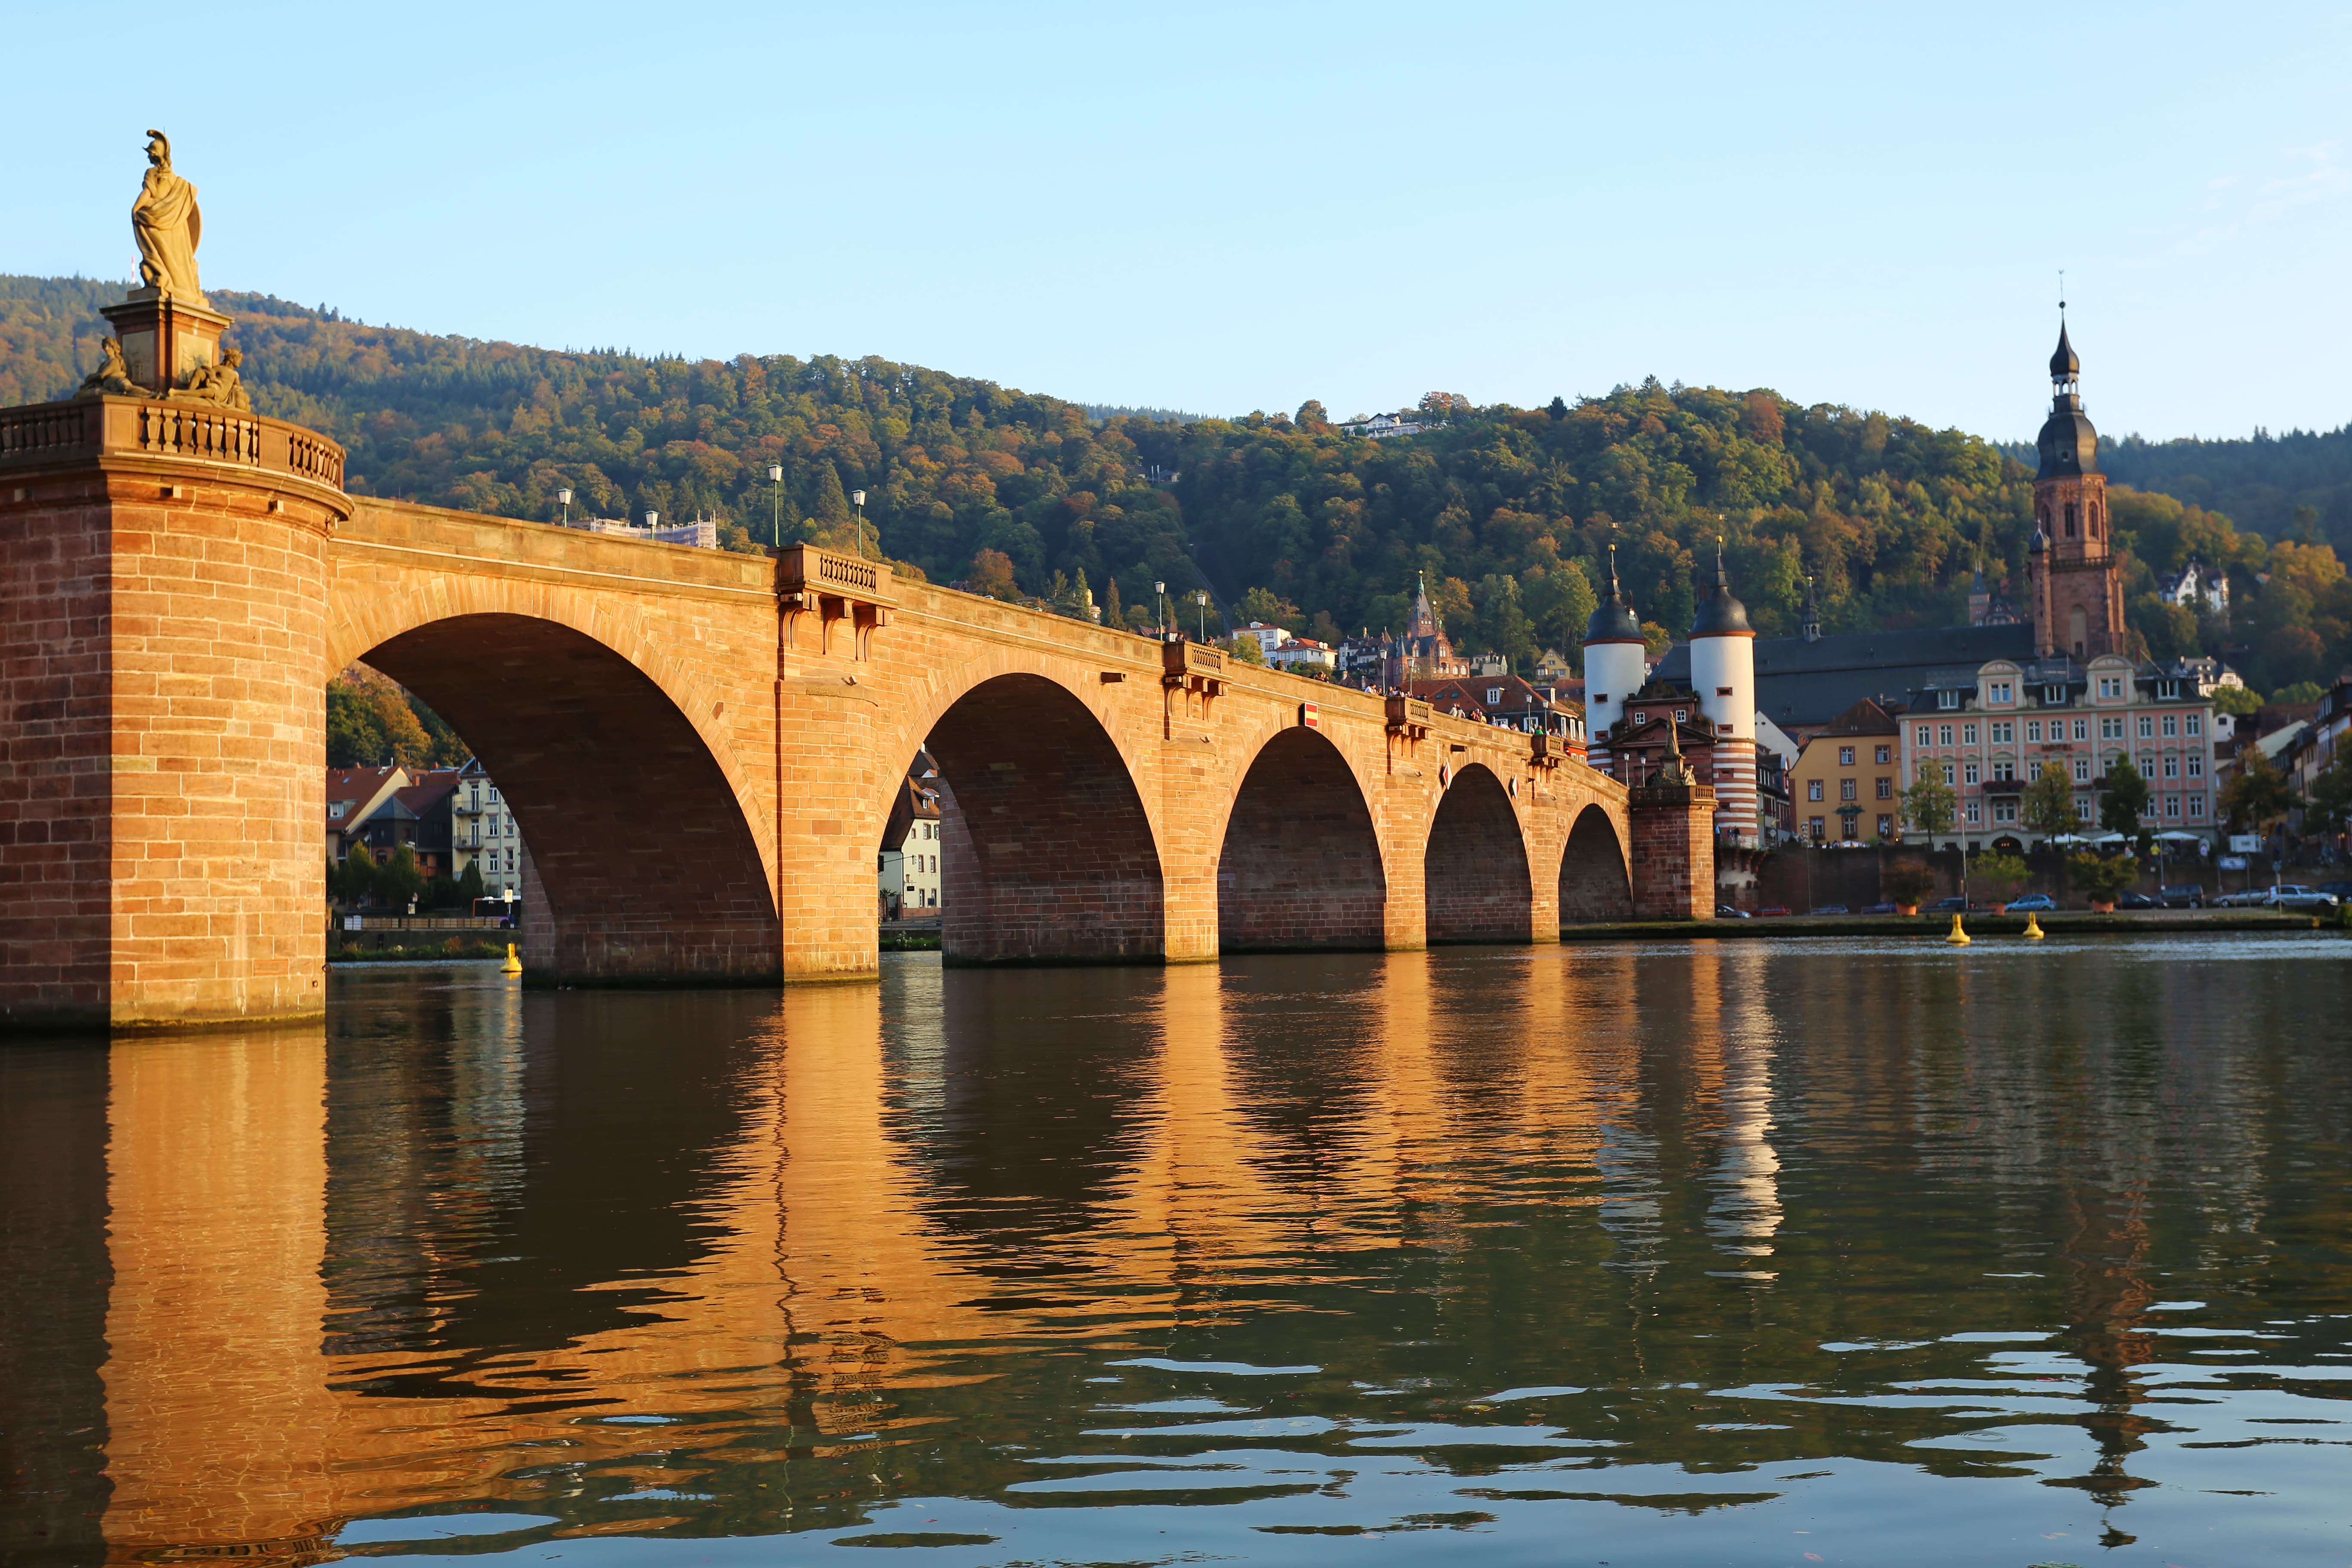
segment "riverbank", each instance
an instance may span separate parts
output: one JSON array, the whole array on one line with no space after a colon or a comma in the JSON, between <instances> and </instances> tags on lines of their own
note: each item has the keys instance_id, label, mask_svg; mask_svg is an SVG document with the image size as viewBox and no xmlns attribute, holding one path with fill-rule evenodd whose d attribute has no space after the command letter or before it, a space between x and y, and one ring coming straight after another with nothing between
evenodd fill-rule
<instances>
[{"instance_id":1,"label":"riverbank","mask_svg":"<svg viewBox=\"0 0 2352 1568\"><path fill-rule=\"evenodd\" d=\"M1560 932L1561 942L1738 940L1816 937L1901 936L1940 940L1951 931L1950 914L1908 916L1801 916L1620 922L1567 926ZM2341 929L2319 917L2263 911L2210 910L2168 910L2103 915L2078 911L2046 912L2037 917L2040 928L2048 936L2210 935L2230 936L2265 932L2303 932ZM2021 936L2029 917L1978 912L1965 916L1963 929L1972 936Z\"/></svg>"}]
</instances>

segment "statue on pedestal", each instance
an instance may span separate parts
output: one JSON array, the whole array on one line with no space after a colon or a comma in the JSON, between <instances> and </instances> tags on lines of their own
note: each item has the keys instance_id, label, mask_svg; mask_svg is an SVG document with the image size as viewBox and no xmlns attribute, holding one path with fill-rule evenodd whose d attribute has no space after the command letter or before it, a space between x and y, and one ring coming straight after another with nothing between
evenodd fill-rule
<instances>
[{"instance_id":1,"label":"statue on pedestal","mask_svg":"<svg viewBox=\"0 0 2352 1568\"><path fill-rule=\"evenodd\" d=\"M150 165L131 213L134 237L141 252L140 275L143 285L164 295L204 306L195 254L201 237L201 215L195 186L172 170L170 142L161 132L151 129L146 152Z\"/></svg>"}]
</instances>

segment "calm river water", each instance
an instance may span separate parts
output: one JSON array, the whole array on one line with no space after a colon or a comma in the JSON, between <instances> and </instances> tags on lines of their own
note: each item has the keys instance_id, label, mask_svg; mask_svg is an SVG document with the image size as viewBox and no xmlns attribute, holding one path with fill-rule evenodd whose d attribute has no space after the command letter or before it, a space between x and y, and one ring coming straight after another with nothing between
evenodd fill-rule
<instances>
[{"instance_id":1,"label":"calm river water","mask_svg":"<svg viewBox=\"0 0 2352 1568\"><path fill-rule=\"evenodd\" d=\"M2321 937L1940 943L1805 941L1249 959L1195 968L976 973L891 956L882 984L775 994L525 994L478 966L342 973L322 1030L0 1050L0 1556L26 1563L493 1554L582 1565L866 1562L881 1547L939 1563L1414 1562L1632 1564L2352 1564L2351 949Z\"/></svg>"}]
</instances>

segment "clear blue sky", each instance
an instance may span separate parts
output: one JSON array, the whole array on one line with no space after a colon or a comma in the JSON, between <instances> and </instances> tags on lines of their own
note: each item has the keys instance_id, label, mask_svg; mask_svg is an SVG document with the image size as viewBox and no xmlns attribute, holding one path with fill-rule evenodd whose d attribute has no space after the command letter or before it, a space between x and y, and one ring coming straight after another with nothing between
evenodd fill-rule
<instances>
[{"instance_id":1,"label":"clear blue sky","mask_svg":"<svg viewBox=\"0 0 2352 1568\"><path fill-rule=\"evenodd\" d=\"M2234 435L2352 420L2352 9L2064 5L1958 7L1269 5L905 5L239 7L212 17L11 7L0 271L127 277L136 261L126 225L147 125L165 128L205 204L206 285L264 290L378 321L558 346L616 345L694 354L871 353L1072 398L1236 413L1322 398L1336 416L1400 405L1433 388L1528 405L1654 375L1872 406L2005 438L2031 436L2045 405L2058 268L2066 268L2087 407L2105 433Z\"/></svg>"}]
</instances>

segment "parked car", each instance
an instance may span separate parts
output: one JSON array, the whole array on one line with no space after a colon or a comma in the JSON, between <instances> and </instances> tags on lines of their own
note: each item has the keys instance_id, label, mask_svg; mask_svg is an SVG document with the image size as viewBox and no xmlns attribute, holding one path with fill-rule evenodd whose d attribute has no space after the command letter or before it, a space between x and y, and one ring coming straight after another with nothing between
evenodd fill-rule
<instances>
[{"instance_id":1,"label":"parked car","mask_svg":"<svg viewBox=\"0 0 2352 1568\"><path fill-rule=\"evenodd\" d=\"M2352 898L2352 880L2336 880L2318 884L2317 888L2318 891L2335 896L2340 902Z\"/></svg>"},{"instance_id":2,"label":"parked car","mask_svg":"<svg viewBox=\"0 0 2352 1568\"><path fill-rule=\"evenodd\" d=\"M1816 907L1810 912L1814 915L1845 915L1851 912L1847 906L1841 904L1830 904Z\"/></svg>"},{"instance_id":3,"label":"parked car","mask_svg":"<svg viewBox=\"0 0 2352 1568\"><path fill-rule=\"evenodd\" d=\"M2127 891L2119 894L2116 901L2117 909L2145 910L2161 907L2156 899L2148 895L2135 891Z\"/></svg>"},{"instance_id":4,"label":"parked car","mask_svg":"<svg viewBox=\"0 0 2352 1568\"><path fill-rule=\"evenodd\" d=\"M2162 889L2157 900L2163 908L2179 908L2202 909L2208 900L2204 890L2200 885L2180 885Z\"/></svg>"},{"instance_id":5,"label":"parked car","mask_svg":"<svg viewBox=\"0 0 2352 1568\"><path fill-rule=\"evenodd\" d=\"M1752 918L1748 912L1727 904L1719 904L1715 911L1717 918L1743 920Z\"/></svg>"},{"instance_id":6,"label":"parked car","mask_svg":"<svg viewBox=\"0 0 2352 1568\"><path fill-rule=\"evenodd\" d=\"M2050 895L2035 893L2025 895L2009 901L2006 906L2008 912L2054 912L2058 907Z\"/></svg>"},{"instance_id":7,"label":"parked car","mask_svg":"<svg viewBox=\"0 0 2352 1568\"><path fill-rule=\"evenodd\" d=\"M2309 886L2294 884L2278 884L2267 889L2259 901L2261 907L2278 910L2315 912L2330 912L2337 908L2339 900L2334 896Z\"/></svg>"},{"instance_id":8,"label":"parked car","mask_svg":"<svg viewBox=\"0 0 2352 1568\"><path fill-rule=\"evenodd\" d=\"M1927 913L1960 913L1972 911L1977 906L1958 896L1942 899L1927 907Z\"/></svg>"},{"instance_id":9,"label":"parked car","mask_svg":"<svg viewBox=\"0 0 2352 1568\"><path fill-rule=\"evenodd\" d=\"M1884 915L1896 913L1896 907L1892 901L1882 901L1864 908L1861 912L1866 915Z\"/></svg>"},{"instance_id":10,"label":"parked car","mask_svg":"<svg viewBox=\"0 0 2352 1568\"><path fill-rule=\"evenodd\" d=\"M2210 900L2211 906L2217 908L2238 908L2259 904L2267 894L2268 889L2255 889L2223 893Z\"/></svg>"},{"instance_id":11,"label":"parked car","mask_svg":"<svg viewBox=\"0 0 2352 1568\"><path fill-rule=\"evenodd\" d=\"M1761 908L1758 913L1767 917L1790 915L1791 911L1787 906L1773 905Z\"/></svg>"}]
</instances>

